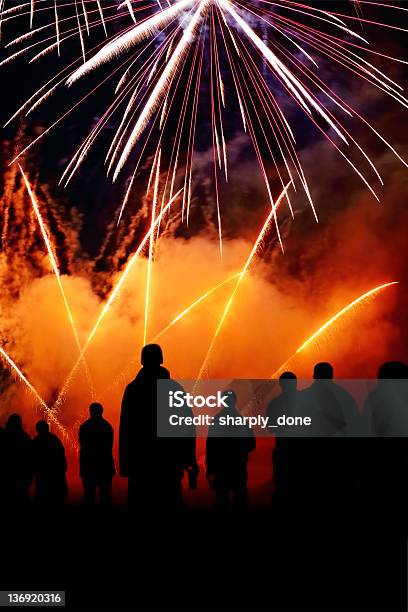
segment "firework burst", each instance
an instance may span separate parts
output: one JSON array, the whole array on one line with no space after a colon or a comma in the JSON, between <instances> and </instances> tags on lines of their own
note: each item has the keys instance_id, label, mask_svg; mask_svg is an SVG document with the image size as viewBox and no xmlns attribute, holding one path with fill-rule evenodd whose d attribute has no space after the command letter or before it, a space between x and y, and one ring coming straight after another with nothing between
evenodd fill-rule
<instances>
[{"instance_id":1,"label":"firework burst","mask_svg":"<svg viewBox=\"0 0 408 612\"><path fill-rule=\"evenodd\" d=\"M350 74L358 83L372 86L404 107L408 106L402 87L386 68L393 62L406 63L402 58L392 57L370 45L370 33L376 28L406 32L405 28L387 23L387 14L405 15L407 8L362 0L357 4L349 0L332 5L328 2L280 0L168 0L164 3L142 0L32 0L18 4L0 0L0 21L4 37L9 25L14 37L4 43L10 54L1 63L8 63L21 56L34 64L56 52L61 68L27 99L7 122L30 115L59 91L70 94L68 107L38 137L16 153L13 163L60 125L95 94L97 120L69 160L60 181L67 186L106 129L116 126L104 162L113 182L128 173L128 184L116 217L119 224L138 176L149 165L151 169L147 193L151 193L150 228L130 258L104 301L95 322L82 342L64 289L49 230L44 224L27 176L21 171L64 304L79 355L51 408L5 350L0 348L1 356L59 427L58 410L82 362L86 369L85 355L140 255L148 254L143 336L144 342L149 340L152 272L157 239L173 202L181 198L181 220L188 223L194 199L196 154L210 147L214 208L222 254L221 184L231 180L229 169L229 143L238 133L245 132L256 156L269 202L266 220L233 286L199 370L198 380L204 375L218 337L242 283L258 251L274 224L279 243L283 250L278 213L285 201L293 217L288 187L302 188L317 219L298 144L299 112L320 132L357 174L377 200L376 184L383 184L379 170L361 143L354 136L353 125L361 123L392 151L401 162L407 165L393 146L332 83L326 67ZM338 313L298 349L296 355L361 302L389 286L391 282L364 295ZM157 338L225 283L221 283L196 300L167 324ZM373 8L385 16L378 22L369 16ZM7 239L8 215L3 222L2 241Z\"/></svg>"},{"instance_id":2,"label":"firework burst","mask_svg":"<svg viewBox=\"0 0 408 612\"><path fill-rule=\"evenodd\" d=\"M389 287L397 285L398 281L392 281L378 286L371 289L358 297L340 310L323 324L322 326L303 342L289 358L271 375L271 379L279 377L293 360L298 355L314 343L315 343L326 333L348 314L352 312L358 307L376 297L380 293Z\"/></svg>"},{"instance_id":3,"label":"firework burst","mask_svg":"<svg viewBox=\"0 0 408 612\"><path fill-rule=\"evenodd\" d=\"M34 62L53 52L60 53L75 38L79 39L80 54L36 91L13 115L30 114L59 88L70 88L70 93L79 93L79 99L38 137L18 154L17 158L45 136L108 80L112 83L113 97L66 167L62 180L66 185L83 162L103 129L116 118L117 127L105 160L114 181L125 168L131 172L131 180L118 215L119 221L142 160L150 152L156 155L164 148L171 153L161 164L168 170L160 202L171 200L175 189L183 188L183 216L188 222L193 191L194 161L203 96L210 106L209 139L213 149L214 199L222 253L222 231L219 189L221 179L228 180L228 146L226 118L230 114L239 117L254 149L272 208L274 204L273 185L278 179L282 189L288 181L303 188L316 217L314 206L297 147L296 127L291 122L288 102L299 108L353 169L376 198L375 181L382 183L380 174L369 154L353 136L349 121L362 122L405 164L396 150L357 109L352 106L324 77L326 65L350 74L362 83L371 84L406 108L408 103L401 86L378 63L405 62L372 47L369 34L374 27L405 32L405 28L387 23L387 13L406 12L406 8L369 1L336 3L335 9L328 3L259 0L255 2L230 0L169 0L165 3L134 0L119 2L96 0L38 0L11 6L2 0L1 23L25 20L29 29L14 37L6 46L13 51L2 63L22 55ZM368 177L355 160L356 151L373 175ZM373 7L385 14L384 20L376 21L369 16ZM84 93L91 73L100 78ZM278 223L275 217L275 226L283 249ZM99 32L104 37L95 44Z\"/></svg>"}]
</instances>

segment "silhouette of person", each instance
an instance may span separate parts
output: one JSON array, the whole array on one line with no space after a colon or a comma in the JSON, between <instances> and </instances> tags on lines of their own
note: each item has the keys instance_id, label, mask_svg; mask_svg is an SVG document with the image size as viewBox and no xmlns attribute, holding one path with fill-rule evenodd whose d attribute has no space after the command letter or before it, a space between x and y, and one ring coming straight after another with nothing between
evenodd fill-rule
<instances>
[{"instance_id":1,"label":"silhouette of person","mask_svg":"<svg viewBox=\"0 0 408 612\"><path fill-rule=\"evenodd\" d=\"M99 403L92 403L89 408L90 418L80 425L79 432L80 458L80 475L82 479L84 494L84 502L88 507L95 504L97 491L99 491L100 506L108 507L111 503L112 479L115 474L113 451L114 431L110 424L103 416L103 406Z\"/></svg>"},{"instance_id":2,"label":"silhouette of person","mask_svg":"<svg viewBox=\"0 0 408 612\"><path fill-rule=\"evenodd\" d=\"M378 372L378 383L376 389L369 394L366 400L365 409L369 415L371 422L371 431L374 436L379 437L404 437L408 436L408 412L407 408L408 392L408 366L402 362L398 361L389 361L381 365Z\"/></svg>"},{"instance_id":3,"label":"silhouette of person","mask_svg":"<svg viewBox=\"0 0 408 612\"><path fill-rule=\"evenodd\" d=\"M248 456L256 447L256 440L251 428L244 424L234 424L240 415L236 407L237 397L233 391L227 391L222 394L228 396L226 400L227 406L220 411L214 418L213 424L209 428L206 444L206 455L207 477L210 487L214 490L216 497L216 504L219 509L224 509L229 505L231 494L233 506L240 508L247 506L247 468Z\"/></svg>"},{"instance_id":4,"label":"silhouette of person","mask_svg":"<svg viewBox=\"0 0 408 612\"><path fill-rule=\"evenodd\" d=\"M275 492L281 500L288 501L288 497L298 492L302 461L302 441L295 438L297 431L293 428L280 426L270 430L276 434L275 444L272 455L273 463L273 476ZM278 417L283 415L290 416L300 416L299 405L299 393L297 389L297 376L292 372L283 372L279 379L281 393L269 403L267 409L268 425L277 424Z\"/></svg>"},{"instance_id":5,"label":"silhouette of person","mask_svg":"<svg viewBox=\"0 0 408 612\"><path fill-rule=\"evenodd\" d=\"M196 489L199 470L196 458L196 429L194 425L186 424L178 425L176 430L170 426L169 417L175 414L179 417L193 417L193 411L184 401L180 407L176 408L169 405L169 393L184 392L183 386L170 378L161 381L161 384L157 399L156 420L157 427L155 444L156 454L156 469L155 478L157 486L156 498L161 507L166 506L169 510L179 508L183 505L182 482L185 473L187 473L188 485L191 490Z\"/></svg>"},{"instance_id":6,"label":"silhouette of person","mask_svg":"<svg viewBox=\"0 0 408 612\"><path fill-rule=\"evenodd\" d=\"M369 507L373 507L373 501L376 508L388 509L402 517L407 509L407 493L406 478L408 470L408 447L406 437L408 433L408 366L401 361L389 361L380 366L377 377L378 381L376 388L368 394L364 407L364 413L370 422L370 430L373 437L364 439L364 450L360 457L360 490L365 504Z\"/></svg>"},{"instance_id":7,"label":"silhouette of person","mask_svg":"<svg viewBox=\"0 0 408 612\"><path fill-rule=\"evenodd\" d=\"M304 390L301 394L302 409L309 409L312 417L312 431L314 436L319 437L343 437L351 433L351 427L355 424L358 413L356 402L350 394L342 387L334 382L334 374L333 367L330 363L324 362L320 362L315 365L313 374L314 382L310 387Z\"/></svg>"},{"instance_id":8,"label":"silhouette of person","mask_svg":"<svg viewBox=\"0 0 408 612\"><path fill-rule=\"evenodd\" d=\"M36 502L41 505L50 506L59 506L64 503L67 493L67 487L66 476L67 464L64 446L58 437L50 431L48 423L44 420L39 420L36 425L37 434L33 440L33 467L35 487L35 494Z\"/></svg>"},{"instance_id":9,"label":"silhouette of person","mask_svg":"<svg viewBox=\"0 0 408 612\"><path fill-rule=\"evenodd\" d=\"M29 503L29 489L33 478L32 459L32 441L29 435L23 428L22 417L18 414L11 414L6 423L4 439L4 451L5 471L4 475L5 493L5 498L6 504L13 506L21 506Z\"/></svg>"},{"instance_id":10,"label":"silhouette of person","mask_svg":"<svg viewBox=\"0 0 408 612\"><path fill-rule=\"evenodd\" d=\"M281 391L281 393L269 403L267 408L268 424L276 424L277 418L283 414L290 416L298 416L298 404L299 394L297 390L297 380L296 375L292 372L283 372L279 379L279 384ZM294 430L289 427L280 427L276 434L278 436L289 436L294 435Z\"/></svg>"},{"instance_id":11,"label":"silhouette of person","mask_svg":"<svg viewBox=\"0 0 408 612\"><path fill-rule=\"evenodd\" d=\"M314 383L300 394L301 411L312 418L311 434L314 438L307 441L309 450L304 462L304 469L309 471L308 486L315 500L330 501L337 505L341 503L346 505L355 491L356 478L355 453L355 445L351 439L344 440L345 436L352 433L359 419L357 405L352 396L342 387L333 381L334 374L332 364L325 362L320 362L314 366Z\"/></svg>"},{"instance_id":12,"label":"silhouette of person","mask_svg":"<svg viewBox=\"0 0 408 612\"><path fill-rule=\"evenodd\" d=\"M150 344L143 347L141 357L142 367L135 378L127 387L124 393L120 418L119 441L120 475L128 478L128 493L129 503L142 509L145 505L151 506L160 501L160 506L177 507L182 503L182 480L185 470L188 470L190 487L194 488L194 476L197 472L195 427L191 427L181 438L157 437L157 384L158 380L166 381L166 386L172 390L182 390L182 387L170 379L170 373L163 365L163 355L160 345Z\"/></svg>"}]
</instances>

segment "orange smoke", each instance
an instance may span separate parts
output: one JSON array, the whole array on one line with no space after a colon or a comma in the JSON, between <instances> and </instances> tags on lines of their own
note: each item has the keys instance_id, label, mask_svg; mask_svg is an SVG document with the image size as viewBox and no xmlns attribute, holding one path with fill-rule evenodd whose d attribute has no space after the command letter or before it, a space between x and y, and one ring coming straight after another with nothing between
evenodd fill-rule
<instances>
[{"instance_id":1,"label":"orange smoke","mask_svg":"<svg viewBox=\"0 0 408 612\"><path fill-rule=\"evenodd\" d=\"M207 366L209 376L216 378L238 377L267 378L317 329L338 310L361 294L386 280L398 280L397 254L384 256L382 236L367 228L367 214L377 215L373 228L391 215L385 208L369 213L372 203L362 199L355 208L336 213L336 223L314 226L296 216L285 239L286 253L259 251L242 280L240 290L221 329ZM217 246L217 237L209 232L189 239L176 238L165 230L157 241L149 279L150 286L148 342L168 326L160 338L167 366L175 378L196 378L235 285L224 281L243 269L257 237L246 232L245 239L225 239L222 261ZM49 262L38 227L31 217L27 196L18 187L9 198L8 212L21 218L20 239L17 229L6 230L1 255L0 335L2 345L48 405L53 405L78 355L78 351L59 286ZM137 371L145 327L145 306L148 260L145 253L132 268L88 348L87 359L95 390L95 398L104 404L107 418L117 423L123 389ZM392 318L398 294L404 287L399 285L358 309L334 327L331 332L297 358L296 370L300 376L309 377L313 363L321 359L333 361L337 375L346 377L374 376L380 362L395 356L399 330ZM92 270L89 261L76 257L75 225L61 223L60 230L65 232L62 251L66 270L61 279L80 342L83 347L108 297L99 290L105 286L114 287L125 267L112 274ZM85 416L92 394L83 370L79 369L57 414L63 425L74 426ZM23 385L11 378L4 383L0 403L0 421L12 411L24 412L29 429L42 412ZM48 209L41 211L49 232L54 219L46 215ZM169 326L176 317L196 301L195 306ZM295 263L301 271L296 274L290 269ZM264 218L271 208L265 203ZM198 298L208 292L204 300Z\"/></svg>"}]
</instances>

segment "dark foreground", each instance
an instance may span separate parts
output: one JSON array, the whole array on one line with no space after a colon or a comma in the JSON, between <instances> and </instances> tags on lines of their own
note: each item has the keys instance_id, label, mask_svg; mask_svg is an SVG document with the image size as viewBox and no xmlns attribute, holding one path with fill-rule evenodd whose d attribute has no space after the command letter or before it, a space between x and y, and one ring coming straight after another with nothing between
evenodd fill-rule
<instances>
[{"instance_id":1,"label":"dark foreground","mask_svg":"<svg viewBox=\"0 0 408 612\"><path fill-rule=\"evenodd\" d=\"M32 508L22 515L3 516L1 527L1 590L66 590L66 608L76 610L343 610L407 610L407 540L403 517L395 521L378 514L370 520L359 512L339 512L337 516L326 516L323 508L312 516L305 516L300 507L282 512L252 509L240 514L230 513L222 516L210 511L190 511L174 516L161 512L140 514L117 508L107 512L86 512L80 507L70 507L57 514L35 512Z\"/></svg>"}]
</instances>

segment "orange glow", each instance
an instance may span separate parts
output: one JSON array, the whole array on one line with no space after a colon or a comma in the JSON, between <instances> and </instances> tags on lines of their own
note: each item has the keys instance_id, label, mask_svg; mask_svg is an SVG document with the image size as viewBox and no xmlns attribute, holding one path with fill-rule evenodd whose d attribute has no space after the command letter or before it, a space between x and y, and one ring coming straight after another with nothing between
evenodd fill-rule
<instances>
[{"instance_id":1,"label":"orange glow","mask_svg":"<svg viewBox=\"0 0 408 612\"><path fill-rule=\"evenodd\" d=\"M385 289L398 284L398 281L385 283L372 289L360 296L344 307L326 322L303 343L287 361L283 364L272 374L270 378L277 378L287 367L292 360L300 353L305 350L308 346L312 344L331 327L348 313L364 302L372 298Z\"/></svg>"},{"instance_id":2,"label":"orange glow","mask_svg":"<svg viewBox=\"0 0 408 612\"><path fill-rule=\"evenodd\" d=\"M75 321L79 336L86 338L80 357L85 354L95 387L95 399L104 405L107 418L117 426L123 389L138 371L144 332L149 243L153 230L155 237L155 255L150 264L154 282L150 287L148 337L162 345L167 366L175 379L195 379L207 352L206 372L213 378L265 378L290 356L301 338L309 338L298 348L295 370L299 377L310 375L314 363L319 360L332 360L337 376L347 377L356 359L368 368L360 375L373 375L381 362L394 356L389 344L393 332L386 319L397 293L377 282L386 276L386 260L382 266L374 257L372 267L365 266L367 279L362 277L354 247L353 236L342 223L338 223L339 236L349 236L345 249L329 254L339 267L348 248L353 258L348 267L348 276L331 277L317 292L318 281L324 280L325 261L300 282L285 271L286 255L280 253L278 242L271 261L259 247L273 227L271 208L258 235L248 233L245 238L224 238L224 252L221 260L217 248L218 236L194 235L187 240L174 238L164 223L158 239L155 232L165 215L170 224L180 211L177 206L169 217L170 201L157 215L153 225L148 217L144 237L126 261L129 245L119 252L118 261L125 261L113 271L89 272L90 266L75 259L77 244L72 236L57 243L69 271L62 278L64 294ZM2 358L24 384L11 381L0 398L1 422L12 411L21 412L30 428L38 417L36 407L41 405L47 417L61 431L74 432L79 422L86 417L90 397L87 376L79 366L78 347L72 341L72 329L67 323L67 311L55 273L59 269L56 257L54 267L39 238L36 210L26 196L26 188L15 180L15 172L10 169L11 195L0 204L3 216L17 219L18 225L6 225L0 257L1 294L0 299L1 343L13 363L2 353ZM54 203L47 200L47 209L57 225L60 236L66 232ZM38 184L35 198L40 211L44 192ZM359 237L363 235L365 216L357 221ZM285 238L288 251L294 242ZM44 223L51 248L53 241ZM318 244L312 241L306 254ZM30 258L34 257L37 269L31 265ZM366 286L376 287L367 295Z\"/></svg>"}]
</instances>

